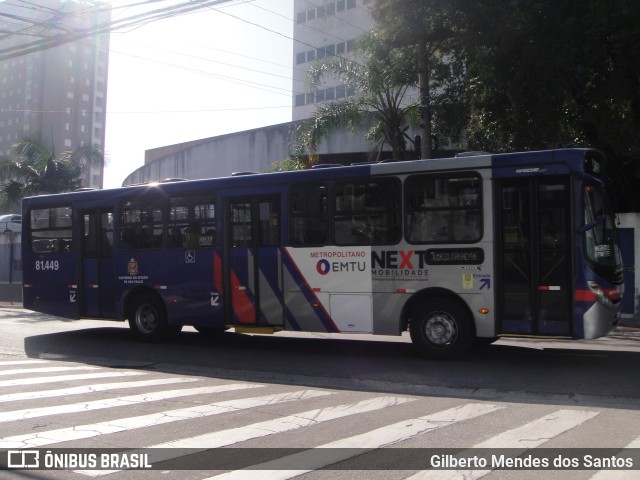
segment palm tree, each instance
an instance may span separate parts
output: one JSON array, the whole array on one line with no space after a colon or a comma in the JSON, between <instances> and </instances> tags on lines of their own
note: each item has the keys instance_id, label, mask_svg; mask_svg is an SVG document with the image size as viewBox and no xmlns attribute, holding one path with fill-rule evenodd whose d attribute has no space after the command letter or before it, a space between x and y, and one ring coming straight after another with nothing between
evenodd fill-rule
<instances>
[{"instance_id":1,"label":"palm tree","mask_svg":"<svg viewBox=\"0 0 640 480\"><path fill-rule=\"evenodd\" d=\"M65 151L57 155L51 141L47 142L40 134L32 137L25 137L20 142L13 146L14 151L12 156L6 157L0 157L0 208L8 210L18 207L22 198L35 195L57 193L72 191L81 188L84 170L88 166L104 166L104 154L100 148L94 145L82 145L72 151Z\"/></svg>"},{"instance_id":2,"label":"palm tree","mask_svg":"<svg viewBox=\"0 0 640 480\"><path fill-rule=\"evenodd\" d=\"M320 142L335 130L346 127L351 131L368 121L372 122L366 138L381 150L384 143L388 143L391 147L394 159L401 160L405 159L407 135L405 131L410 122L412 114L417 116L417 104L405 104L403 100L408 89L416 85L417 73L414 58L404 49L390 49L383 40L379 32L373 31L358 39L358 49L362 55L361 64L341 57L328 57L314 64L307 73L308 83L317 91L325 78L338 79L352 95L319 105L313 114L298 127L296 145L298 154L305 152L313 158Z\"/></svg>"}]
</instances>

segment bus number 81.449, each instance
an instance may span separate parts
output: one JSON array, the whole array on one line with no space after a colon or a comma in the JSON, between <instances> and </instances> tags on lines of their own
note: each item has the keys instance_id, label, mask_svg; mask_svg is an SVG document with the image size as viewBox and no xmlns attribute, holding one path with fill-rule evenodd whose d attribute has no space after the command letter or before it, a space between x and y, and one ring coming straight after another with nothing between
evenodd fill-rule
<instances>
[{"instance_id":1,"label":"bus number 81.449","mask_svg":"<svg viewBox=\"0 0 640 480\"><path fill-rule=\"evenodd\" d=\"M35 269L36 271L45 270L59 270L59 261L57 260L52 260L48 261L42 260L38 260L36 261L35 262Z\"/></svg>"}]
</instances>

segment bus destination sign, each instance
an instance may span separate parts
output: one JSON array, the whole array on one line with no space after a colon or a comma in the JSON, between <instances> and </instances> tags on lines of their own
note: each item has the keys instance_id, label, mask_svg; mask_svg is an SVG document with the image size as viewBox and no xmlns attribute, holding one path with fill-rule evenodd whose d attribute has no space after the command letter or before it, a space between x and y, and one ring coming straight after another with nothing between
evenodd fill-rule
<instances>
[{"instance_id":1,"label":"bus destination sign","mask_svg":"<svg viewBox=\"0 0 640 480\"><path fill-rule=\"evenodd\" d=\"M426 253L426 263L430 265L481 265L484 261L484 251L480 248L446 248L444 249L429 249Z\"/></svg>"}]
</instances>

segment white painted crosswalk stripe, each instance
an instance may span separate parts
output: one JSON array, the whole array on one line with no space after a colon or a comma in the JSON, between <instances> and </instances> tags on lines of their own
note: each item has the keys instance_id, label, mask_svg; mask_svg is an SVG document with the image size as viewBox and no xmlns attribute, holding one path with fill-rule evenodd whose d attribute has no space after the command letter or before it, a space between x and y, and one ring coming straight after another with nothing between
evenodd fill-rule
<instances>
[{"instance_id":1,"label":"white painted crosswalk stripe","mask_svg":"<svg viewBox=\"0 0 640 480\"><path fill-rule=\"evenodd\" d=\"M33 385L56 383L81 380L103 379L117 377L129 377L146 375L146 372L134 371L111 371L105 372L83 374L60 375L40 377L24 378L0 381L0 387L7 387Z\"/></svg>"},{"instance_id":2,"label":"white painted crosswalk stripe","mask_svg":"<svg viewBox=\"0 0 640 480\"><path fill-rule=\"evenodd\" d=\"M187 378L178 377L174 378L166 378L125 382L107 383L81 386L62 389L45 390L30 392L22 392L0 395L0 403L19 401L33 400L41 398L50 398L95 393L121 389L134 388L139 388L163 385L189 383L199 381L194 378Z\"/></svg>"},{"instance_id":3,"label":"white painted crosswalk stripe","mask_svg":"<svg viewBox=\"0 0 640 480\"><path fill-rule=\"evenodd\" d=\"M63 367L57 366L55 367L22 368L12 369L0 370L0 376L18 375L31 374L49 373L70 371L89 370L96 370L101 367L85 366Z\"/></svg>"},{"instance_id":4,"label":"white painted crosswalk stripe","mask_svg":"<svg viewBox=\"0 0 640 480\"><path fill-rule=\"evenodd\" d=\"M225 392L238 390L258 388L264 386L260 384L245 384L239 383L205 387L200 387L188 389L184 389L145 393L141 394L77 403L26 409L6 412L0 412L0 423L60 414L91 411L95 410L119 407L191 396Z\"/></svg>"},{"instance_id":5,"label":"white painted crosswalk stripe","mask_svg":"<svg viewBox=\"0 0 640 480\"><path fill-rule=\"evenodd\" d=\"M32 359L28 360L16 360L4 361L0 361L0 368L7 366L23 365L32 364L37 364L50 363L46 360L35 359Z\"/></svg>"},{"instance_id":6,"label":"white painted crosswalk stripe","mask_svg":"<svg viewBox=\"0 0 640 480\"><path fill-rule=\"evenodd\" d=\"M602 470L593 475L590 480L637 480L639 475L638 469L634 470ZM623 448L630 449L640 449L640 436L639 436Z\"/></svg>"},{"instance_id":7,"label":"white painted crosswalk stripe","mask_svg":"<svg viewBox=\"0 0 640 480\"><path fill-rule=\"evenodd\" d=\"M519 427L509 430L473 446L472 448L486 448L490 449L509 448L521 448L523 452L528 449L537 447L565 432L580 425L586 421L598 415L599 412L583 410L560 410ZM455 479L468 480L481 478L494 470L435 470L419 472L408 478L412 480L451 480Z\"/></svg>"},{"instance_id":8,"label":"white painted crosswalk stripe","mask_svg":"<svg viewBox=\"0 0 640 480\"><path fill-rule=\"evenodd\" d=\"M251 425L214 432L184 439L176 440L148 447L149 449L178 449L185 448L192 449L191 453L227 446L240 442L295 430L354 415L376 411L414 401L413 399L402 397L385 396L364 400L359 402L312 410L294 414L273 420L256 423ZM151 463L159 462L179 457L179 453L173 454L168 450L152 453ZM108 471L94 470L77 472L96 477L116 472Z\"/></svg>"},{"instance_id":9,"label":"white painted crosswalk stripe","mask_svg":"<svg viewBox=\"0 0 640 480\"><path fill-rule=\"evenodd\" d=\"M238 470L211 477L207 480L253 479L258 477L262 480L286 480L350 458L357 454L362 454L386 446L401 442L422 434L499 410L503 407L497 405L481 403L472 403L456 407L433 414L396 423L388 426L375 429L366 433L350 437L319 446L319 447L265 463L253 466L248 469ZM308 465L309 469L295 469L300 465ZM353 453L356 448L358 453Z\"/></svg>"},{"instance_id":10,"label":"white painted crosswalk stripe","mask_svg":"<svg viewBox=\"0 0 640 480\"><path fill-rule=\"evenodd\" d=\"M0 449L33 448L50 445L57 443L90 438L126 431L192 419L196 419L253 408L289 402L299 401L333 394L333 392L316 390L303 390L235 400L225 401L144 415L54 430L0 438Z\"/></svg>"},{"instance_id":11,"label":"white painted crosswalk stripe","mask_svg":"<svg viewBox=\"0 0 640 480\"><path fill-rule=\"evenodd\" d=\"M70 366L70 361L57 366L43 359L0 361L0 375L17 377L0 380L0 388L47 384L52 385L35 391L15 392L0 394L3 409L17 407L7 402L33 401L11 411L0 411L0 422L16 422L2 427L13 434L0 439L0 450L37 448L75 441L81 449L83 440L132 431L141 431L134 438L141 439L130 452L148 454L152 464L176 459L176 465L198 452L205 454L197 458L213 461L206 455L207 450L233 446L241 442L256 440L255 445L287 445L287 440L280 442L290 432L307 429L340 419L360 425L377 412L395 406L404 419L404 407L422 398L387 395L341 403L338 396L322 401L325 406L297 413L290 412L303 409L296 406L282 408L269 420L246 424L244 416L227 417L221 423L224 429L215 430L216 421L203 433L204 423L195 436L171 438L169 430L157 429L148 437L144 429L177 422L188 422L174 431L187 432L191 421L221 414L336 395L338 391L309 389L244 398L251 394L251 390L267 385L241 382L212 386L209 379L190 376L171 376L137 379L150 372L131 370L120 371L97 366ZM458 423L508 408L508 403L477 402L465 404L432 414L409 419L366 431L366 427L358 427L363 433L340 439L278 459L211 477L205 480L255 479L282 480L309 473L387 446L405 446L400 443ZM561 408L517 427L500 432L481 442L463 448L493 450L508 449L511 455L540 447L598 416L597 409ZM186 408L147 413L168 407L157 403L142 415L40 432L30 430L36 422L19 424L21 420L125 407L105 418L133 414L126 407L195 396L175 403ZM494 472L491 466L475 470L427 470L408 475L407 480L479 479ZM637 478L638 470L604 470L592 473L591 480L629 480ZM232 396L236 400L216 401L220 397L206 398L201 404L197 396L244 390L248 392ZM74 472L95 478L111 474L121 470L77 470ZM127 394L110 398L94 397L97 392L113 392L124 389ZM626 445L624 449L640 449L640 435ZM104 437L93 444L113 444L119 440ZM298 433L306 438L314 438L312 430ZM323 435L332 430L328 424L319 430ZM450 447L464 455L459 444ZM63 419L65 425L74 425L74 420ZM90 370L86 373L73 373L81 370ZM94 385L89 382L106 379ZM283 390L281 385L272 391Z\"/></svg>"}]
</instances>

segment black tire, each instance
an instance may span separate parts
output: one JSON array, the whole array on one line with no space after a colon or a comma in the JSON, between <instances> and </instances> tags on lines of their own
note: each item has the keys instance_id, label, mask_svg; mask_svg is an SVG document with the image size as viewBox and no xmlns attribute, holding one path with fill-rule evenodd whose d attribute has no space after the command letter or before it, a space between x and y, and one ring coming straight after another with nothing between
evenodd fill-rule
<instances>
[{"instance_id":1,"label":"black tire","mask_svg":"<svg viewBox=\"0 0 640 480\"><path fill-rule=\"evenodd\" d=\"M473 344L474 336L471 316L466 308L458 301L446 298L433 298L419 305L412 314L410 320L410 335L414 345L422 356L435 359L455 359L464 356Z\"/></svg>"},{"instance_id":2,"label":"black tire","mask_svg":"<svg viewBox=\"0 0 640 480\"><path fill-rule=\"evenodd\" d=\"M130 328L138 339L148 342L159 342L180 331L180 327L169 326L165 307L161 299L157 296L151 293L142 293L134 298L132 305L129 311L128 319Z\"/></svg>"}]
</instances>

